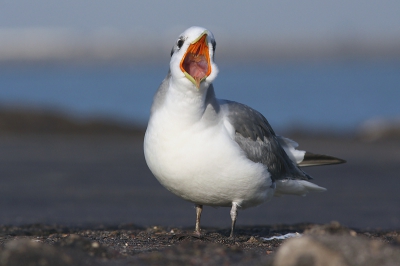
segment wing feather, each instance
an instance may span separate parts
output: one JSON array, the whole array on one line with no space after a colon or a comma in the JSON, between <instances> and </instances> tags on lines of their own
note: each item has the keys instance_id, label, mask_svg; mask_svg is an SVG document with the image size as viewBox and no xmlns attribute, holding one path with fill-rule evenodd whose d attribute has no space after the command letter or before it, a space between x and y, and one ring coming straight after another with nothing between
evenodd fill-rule
<instances>
[{"instance_id":1,"label":"wing feather","mask_svg":"<svg viewBox=\"0 0 400 266\"><path fill-rule=\"evenodd\" d=\"M223 105L227 108L229 121L235 129L235 140L245 153L250 160L261 163L267 166L273 180L292 179L297 179L308 180L313 178L301 170L289 157L280 143L278 138L265 117L257 111L243 104L231 101L224 101Z\"/></svg>"}]
</instances>

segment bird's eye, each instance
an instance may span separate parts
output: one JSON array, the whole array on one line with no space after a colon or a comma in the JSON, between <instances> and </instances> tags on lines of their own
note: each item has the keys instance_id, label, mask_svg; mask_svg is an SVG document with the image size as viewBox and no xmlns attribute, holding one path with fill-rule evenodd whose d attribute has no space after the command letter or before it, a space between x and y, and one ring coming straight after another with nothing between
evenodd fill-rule
<instances>
[{"instance_id":1,"label":"bird's eye","mask_svg":"<svg viewBox=\"0 0 400 266\"><path fill-rule=\"evenodd\" d=\"M177 45L179 49L181 48L184 42L184 40L183 39L179 39L177 42Z\"/></svg>"}]
</instances>

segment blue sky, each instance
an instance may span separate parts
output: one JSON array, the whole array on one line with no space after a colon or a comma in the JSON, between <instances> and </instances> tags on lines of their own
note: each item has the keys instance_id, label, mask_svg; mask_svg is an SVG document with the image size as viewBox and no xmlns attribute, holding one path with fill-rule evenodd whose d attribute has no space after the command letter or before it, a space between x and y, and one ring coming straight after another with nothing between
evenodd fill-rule
<instances>
[{"instance_id":1,"label":"blue sky","mask_svg":"<svg viewBox=\"0 0 400 266\"><path fill-rule=\"evenodd\" d=\"M355 34L363 38L392 38L400 36L400 1L396 0L370 1L372 0L322 1L307 0L301 1L294 0L274 1L218 1L202 0L202 2L173 0L167 1L139 1L73 0L65 1L43 0L9 0L0 2L0 28L44 27L67 28L84 31L93 31L100 28L113 28L123 31L134 31L157 35L172 32L176 35L186 28L192 25L203 26L210 29L216 34L253 36L257 39L264 38L321 38L332 35L339 36L347 36Z\"/></svg>"}]
</instances>

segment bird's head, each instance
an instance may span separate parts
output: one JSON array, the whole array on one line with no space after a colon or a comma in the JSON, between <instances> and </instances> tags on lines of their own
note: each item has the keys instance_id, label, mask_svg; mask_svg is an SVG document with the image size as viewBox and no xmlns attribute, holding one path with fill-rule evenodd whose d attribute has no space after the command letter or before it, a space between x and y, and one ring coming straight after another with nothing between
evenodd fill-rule
<instances>
[{"instance_id":1,"label":"bird's head","mask_svg":"<svg viewBox=\"0 0 400 266\"><path fill-rule=\"evenodd\" d=\"M178 38L172 48L170 66L171 74L174 79L186 86L195 86L198 90L203 86L208 87L216 77L218 72L218 68L214 62L214 55L216 44L213 34L207 29L199 27L191 27L183 32Z\"/></svg>"}]
</instances>

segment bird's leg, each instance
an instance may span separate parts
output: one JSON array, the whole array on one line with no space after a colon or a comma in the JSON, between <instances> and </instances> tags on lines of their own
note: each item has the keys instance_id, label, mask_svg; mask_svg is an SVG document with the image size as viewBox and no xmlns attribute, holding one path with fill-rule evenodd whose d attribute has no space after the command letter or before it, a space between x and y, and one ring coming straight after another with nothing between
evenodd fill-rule
<instances>
[{"instance_id":1,"label":"bird's leg","mask_svg":"<svg viewBox=\"0 0 400 266\"><path fill-rule=\"evenodd\" d=\"M201 232L200 226L201 212L202 214L203 205L199 205L197 204L195 205L196 209L196 220L195 231L194 233L199 236L201 235L200 230Z\"/></svg>"},{"instance_id":2,"label":"bird's leg","mask_svg":"<svg viewBox=\"0 0 400 266\"><path fill-rule=\"evenodd\" d=\"M230 213L232 221L231 229L230 238L233 238L234 233L234 229L236 221L237 215L237 205L238 207L237 203L233 202L232 205L232 207Z\"/></svg>"}]
</instances>

